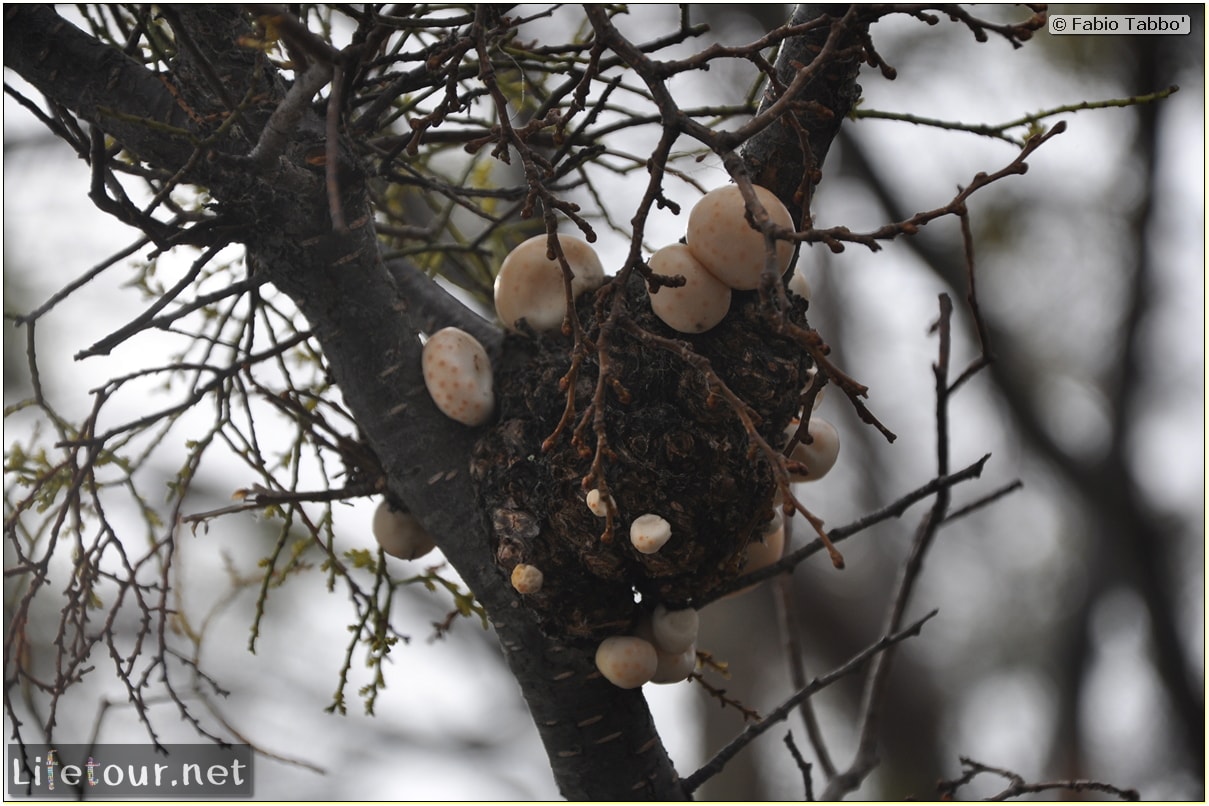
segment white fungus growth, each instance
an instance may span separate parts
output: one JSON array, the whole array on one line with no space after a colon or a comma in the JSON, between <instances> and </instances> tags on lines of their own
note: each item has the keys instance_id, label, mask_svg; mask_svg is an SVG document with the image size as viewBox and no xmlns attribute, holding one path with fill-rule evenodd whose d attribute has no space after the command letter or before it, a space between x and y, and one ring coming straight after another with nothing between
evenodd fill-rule
<instances>
[{"instance_id":1,"label":"white fungus growth","mask_svg":"<svg viewBox=\"0 0 1209 806\"><path fill-rule=\"evenodd\" d=\"M667 684L680 682L688 678L696 668L696 644L679 653L670 653L662 651L656 646L657 664L656 670L650 682L658 684Z\"/></svg>"},{"instance_id":2,"label":"white fungus growth","mask_svg":"<svg viewBox=\"0 0 1209 806\"><path fill-rule=\"evenodd\" d=\"M671 538L671 525L663 518L655 514L644 514L635 519L631 525L630 538L632 544L641 554L652 554L658 551Z\"/></svg>"},{"instance_id":3,"label":"white fungus growth","mask_svg":"<svg viewBox=\"0 0 1209 806\"><path fill-rule=\"evenodd\" d=\"M602 675L614 685L624 689L637 688L652 680L658 667L658 657L653 644L639 637L618 635L607 638L599 645L595 655L595 664Z\"/></svg>"},{"instance_id":4,"label":"white fungus growth","mask_svg":"<svg viewBox=\"0 0 1209 806\"><path fill-rule=\"evenodd\" d=\"M798 268L795 271L788 284L788 289L797 295L809 302L811 299L811 288L808 281Z\"/></svg>"},{"instance_id":5,"label":"white fungus growth","mask_svg":"<svg viewBox=\"0 0 1209 806\"><path fill-rule=\"evenodd\" d=\"M764 528L760 539L751 541L746 548L746 560L742 573L750 573L774 564L782 558L785 540L784 521L781 512L774 512L774 516Z\"/></svg>"},{"instance_id":6,"label":"white fungus growth","mask_svg":"<svg viewBox=\"0 0 1209 806\"><path fill-rule=\"evenodd\" d=\"M676 243L662 248L655 252L648 263L651 271L660 276L683 276L686 284L678 287L662 287L649 296L652 311L668 326L682 333L700 333L708 330L720 323L729 311L732 293L729 287L709 272L693 255L688 246Z\"/></svg>"},{"instance_id":7,"label":"white fungus growth","mask_svg":"<svg viewBox=\"0 0 1209 806\"><path fill-rule=\"evenodd\" d=\"M372 530L374 537L385 553L404 560L416 559L432 551L435 547L435 542L415 517L409 513L397 510L384 499L379 502L372 519Z\"/></svg>"},{"instance_id":8,"label":"white fungus growth","mask_svg":"<svg viewBox=\"0 0 1209 806\"><path fill-rule=\"evenodd\" d=\"M772 519L765 525L760 538L749 543L745 549L745 560L742 570L743 574L751 573L767 567L779 561L784 554L785 540L784 519L780 512L776 510ZM755 589L759 585L752 585L729 594L725 598L734 597Z\"/></svg>"},{"instance_id":9,"label":"white fungus growth","mask_svg":"<svg viewBox=\"0 0 1209 806\"><path fill-rule=\"evenodd\" d=\"M511 576L511 584L517 592L523 595L533 594L541 591L544 581L544 576L540 569L531 565L520 563L514 567Z\"/></svg>"},{"instance_id":10,"label":"white fungus growth","mask_svg":"<svg viewBox=\"0 0 1209 806\"><path fill-rule=\"evenodd\" d=\"M422 367L425 384L432 399L443 414L465 425L476 426L486 423L494 415L494 391L491 365L484 348L473 336L457 328L448 327L434 333L423 346Z\"/></svg>"},{"instance_id":11,"label":"white fungus growth","mask_svg":"<svg viewBox=\"0 0 1209 806\"><path fill-rule=\"evenodd\" d=\"M608 500L603 497L599 489L593 489L587 493L585 500L588 507L592 513L598 517L606 517L608 509Z\"/></svg>"},{"instance_id":12,"label":"white fungus growth","mask_svg":"<svg viewBox=\"0 0 1209 806\"><path fill-rule=\"evenodd\" d=\"M687 228L686 241L695 258L715 277L736 291L758 289L765 264L765 239L762 233L748 224L745 201L737 185L727 185L709 192L698 201L690 213ZM795 229L790 214L774 193L762 187L754 186L755 193L773 223L789 230ZM777 274L783 273L791 261L794 249L793 242L777 240L775 248Z\"/></svg>"},{"instance_id":13,"label":"white fungus growth","mask_svg":"<svg viewBox=\"0 0 1209 806\"><path fill-rule=\"evenodd\" d=\"M523 318L534 331L557 330L563 323L566 312L566 294L563 272L559 260L548 256L548 236L543 234L526 240L511 251L501 264L494 286L494 300L497 314L505 327L515 331ZM603 267L595 251L584 241L574 236L559 234L557 238L573 276L571 286L573 297L601 286L604 278Z\"/></svg>"},{"instance_id":14,"label":"white fungus growth","mask_svg":"<svg viewBox=\"0 0 1209 806\"><path fill-rule=\"evenodd\" d=\"M667 653L680 654L696 643L699 629L699 616L697 610L690 608L670 611L662 604L658 604L650 616L653 639L657 649Z\"/></svg>"},{"instance_id":15,"label":"white fungus growth","mask_svg":"<svg viewBox=\"0 0 1209 806\"><path fill-rule=\"evenodd\" d=\"M809 444L802 442L796 445L789 457L807 467L806 473L791 473L791 479L796 482L816 481L826 475L836 463L840 448L838 433L832 424L820 417L811 417L808 430L812 440ZM791 438L799 426L795 421L786 431Z\"/></svg>"}]
</instances>

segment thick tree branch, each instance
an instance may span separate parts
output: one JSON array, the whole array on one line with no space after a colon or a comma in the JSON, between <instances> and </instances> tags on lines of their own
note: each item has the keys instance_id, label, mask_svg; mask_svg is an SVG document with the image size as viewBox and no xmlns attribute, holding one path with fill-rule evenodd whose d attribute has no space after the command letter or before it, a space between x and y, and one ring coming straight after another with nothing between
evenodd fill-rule
<instances>
[{"instance_id":1,"label":"thick tree branch","mask_svg":"<svg viewBox=\"0 0 1209 806\"><path fill-rule=\"evenodd\" d=\"M185 166L195 148L195 135L189 118L161 80L116 48L105 45L59 17L50 6L11 4L5 6L4 63L53 100L89 120L118 140L127 150L157 165Z\"/></svg>"},{"instance_id":2,"label":"thick tree branch","mask_svg":"<svg viewBox=\"0 0 1209 806\"><path fill-rule=\"evenodd\" d=\"M683 799L684 794L639 691L620 690L603 679L583 652L568 650L542 634L492 560L484 522L478 517L468 461L479 433L443 417L426 392L420 370L420 324L405 307L395 304L399 292L380 256L365 184L348 183L341 200L349 222L345 232L332 231L324 176L283 159L266 167L251 195L243 171L214 172L210 192L234 218L256 223L242 233L254 278L266 278L292 298L309 322L348 407L388 475L390 490L421 520L490 615L510 665L528 701L563 795L580 799ZM24 48L8 62L35 85L82 115L117 109L116 121L141 119L147 95L159 82L138 65L55 18L50 12L10 12L5 41L36 40L39 46ZM236 7L214 7L205 30L191 32L211 71L238 86L255 84L245 52L229 39L202 40L207 31L230 30L240 13ZM45 52L61 53L61 48L87 53L96 65L118 64L122 81L112 83L79 77L87 92L62 93L63 77L46 64ZM193 148L162 148L137 125L119 130L139 145L140 155L170 172L191 158ZM417 312L427 320L438 307L448 317L471 321L429 287ZM322 124L309 109L300 122L303 129L322 131ZM285 101L280 87L260 87L275 105ZM163 113L164 120L182 123L174 105ZM413 291L415 279L397 266L395 271Z\"/></svg>"},{"instance_id":3,"label":"thick tree branch","mask_svg":"<svg viewBox=\"0 0 1209 806\"><path fill-rule=\"evenodd\" d=\"M773 190L787 207L795 224L803 225L803 214L808 214L814 187L821 181L821 168L832 143L849 111L861 94L857 80L861 61L853 56L830 61L815 79L805 84L793 98L792 112L749 139L744 145L743 155L755 183ZM779 88L789 87L800 68L815 59L831 35L832 25L827 25L786 40L782 45L774 68ZM826 16L836 21L845 16L849 7L823 4L798 4L788 24L799 25ZM777 88L770 83L766 88L759 112L764 112L778 100ZM860 28L854 25L838 46L844 48L857 43Z\"/></svg>"}]
</instances>

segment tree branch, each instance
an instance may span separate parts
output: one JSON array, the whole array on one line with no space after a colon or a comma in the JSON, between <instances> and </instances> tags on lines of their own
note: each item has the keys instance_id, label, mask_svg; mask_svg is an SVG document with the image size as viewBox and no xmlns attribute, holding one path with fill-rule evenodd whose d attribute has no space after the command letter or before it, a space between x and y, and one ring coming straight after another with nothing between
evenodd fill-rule
<instances>
[{"instance_id":1,"label":"tree branch","mask_svg":"<svg viewBox=\"0 0 1209 806\"><path fill-rule=\"evenodd\" d=\"M71 109L117 139L128 151L158 165L186 165L195 147L195 136L187 113L179 106L164 84L137 62L115 48L105 45L59 17L50 6L14 4L4 6L4 63L57 103ZM190 178L205 184L205 176Z\"/></svg>"}]
</instances>

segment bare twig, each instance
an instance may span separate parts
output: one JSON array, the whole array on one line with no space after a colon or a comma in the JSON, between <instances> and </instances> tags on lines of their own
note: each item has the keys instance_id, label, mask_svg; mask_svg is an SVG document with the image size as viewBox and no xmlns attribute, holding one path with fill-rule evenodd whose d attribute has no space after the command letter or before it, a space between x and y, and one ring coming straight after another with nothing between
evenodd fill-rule
<instances>
[{"instance_id":1,"label":"bare twig","mask_svg":"<svg viewBox=\"0 0 1209 806\"><path fill-rule=\"evenodd\" d=\"M878 761L876 745L881 710L894 652L887 652L875 659L868 674L862 694L859 741L857 751L849 767L829 780L823 795L823 800L833 800L857 788ZM923 567L924 558L947 512L950 499L950 488L938 490L932 506L919 523L914 540L897 582L887 616L887 632L895 630L904 617L909 600ZM934 366L936 398L936 446L938 475L947 475L949 466L948 405L950 390L948 378L951 349L951 323L952 303L943 293L940 297L940 315L935 327L939 337L938 358Z\"/></svg>"},{"instance_id":2,"label":"bare twig","mask_svg":"<svg viewBox=\"0 0 1209 806\"><path fill-rule=\"evenodd\" d=\"M812 766L805 760L793 739L792 732L787 732L783 740L803 777L805 801L814 801L812 774Z\"/></svg>"},{"instance_id":3,"label":"bare twig","mask_svg":"<svg viewBox=\"0 0 1209 806\"><path fill-rule=\"evenodd\" d=\"M780 630L785 644L785 651L789 666L791 685L796 689L802 689L808 681L800 638L803 634L793 593L793 576L784 573L775 579L774 600L779 619ZM811 700L806 698L798 707L812 748L825 776L829 778L835 774L835 767L825 743ZM791 520L784 523L786 545L790 542Z\"/></svg>"},{"instance_id":4,"label":"bare twig","mask_svg":"<svg viewBox=\"0 0 1209 806\"><path fill-rule=\"evenodd\" d=\"M1085 101L1057 106L1033 113L999 124L973 124L956 121L947 121L913 114L861 108L855 109L849 115L854 119L876 119L897 121L952 131L963 131L995 138L1020 146L1025 145L1025 139L1007 134L1010 130L1025 127L1033 128L1048 118L1063 114L1087 110L1129 107L1158 101L1167 98L1179 90L1178 86L1173 85L1168 88L1151 93L1101 101Z\"/></svg>"},{"instance_id":5,"label":"bare twig","mask_svg":"<svg viewBox=\"0 0 1209 806\"><path fill-rule=\"evenodd\" d=\"M829 673L813 680L805 687L797 691L759 722L750 726L721 750L703 766L683 780L686 792L691 793L707 780L722 770L732 757L774 725L787 717L800 702L842 678L862 668L865 663L902 641L919 634L924 624L939 612L934 610L901 631L887 635L855 655L846 663Z\"/></svg>"},{"instance_id":6,"label":"bare twig","mask_svg":"<svg viewBox=\"0 0 1209 806\"><path fill-rule=\"evenodd\" d=\"M900 517L914 504L956 484L979 477L991 455L987 454L967 467L948 476L936 478L900 498L892 503L849 524L831 529L829 535L833 543L839 543L885 520ZM806 559L823 550L825 546L820 540L816 540L788 554L776 563L758 571L740 576L702 601L693 605L699 607L737 590L757 584L780 574L790 571Z\"/></svg>"},{"instance_id":7,"label":"bare twig","mask_svg":"<svg viewBox=\"0 0 1209 806\"><path fill-rule=\"evenodd\" d=\"M963 756L959 760L965 769L962 775L957 779L941 781L937 784L937 790L944 800L954 800L958 789L968 784L976 777L982 774L992 774L1006 779L1010 782L1007 788L983 799L987 801L1003 801L1029 794L1036 794L1058 790L1073 792L1097 792L1106 793L1127 801L1137 801L1141 799L1139 792L1131 788L1124 788L1098 781L1084 780L1064 780L1040 783L1027 783L1023 776L1005 769L991 766Z\"/></svg>"}]
</instances>

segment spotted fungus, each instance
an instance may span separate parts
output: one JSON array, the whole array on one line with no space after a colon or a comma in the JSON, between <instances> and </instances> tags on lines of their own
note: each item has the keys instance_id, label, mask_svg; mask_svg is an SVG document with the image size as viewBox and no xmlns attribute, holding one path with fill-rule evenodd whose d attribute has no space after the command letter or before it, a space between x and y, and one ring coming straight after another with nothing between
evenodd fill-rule
<instances>
[{"instance_id":1,"label":"spotted fungus","mask_svg":"<svg viewBox=\"0 0 1209 806\"><path fill-rule=\"evenodd\" d=\"M731 301L731 289L707 270L695 257L687 245L677 243L661 248L652 255L648 266L656 275L684 277L683 286L663 286L650 296L652 310L663 322L676 331L693 334L707 331L721 322L728 312Z\"/></svg>"},{"instance_id":2,"label":"spotted fungus","mask_svg":"<svg viewBox=\"0 0 1209 806\"><path fill-rule=\"evenodd\" d=\"M523 319L532 330L543 331L559 329L566 315L566 293L561 263L548 252L548 236L544 234L525 240L508 254L501 265L495 281L494 294L496 312L505 327L515 332ZM571 289L573 297L597 288L604 282L603 267L595 251L584 241L573 236L560 234L556 236L572 274Z\"/></svg>"},{"instance_id":3,"label":"spotted fungus","mask_svg":"<svg viewBox=\"0 0 1209 806\"><path fill-rule=\"evenodd\" d=\"M511 574L511 584L517 592L523 595L538 593L542 589L544 578L542 571L535 566L519 562L514 568Z\"/></svg>"},{"instance_id":4,"label":"spotted fungus","mask_svg":"<svg viewBox=\"0 0 1209 806\"><path fill-rule=\"evenodd\" d=\"M765 265L765 239L763 233L748 223L746 203L737 185L727 185L709 192L696 203L689 215L686 238L688 247L699 262L718 279L734 290L752 290L758 288ZM766 211L772 223L789 230L794 229L789 211L772 192L760 186L753 186L757 198ZM775 244L775 268L778 274L783 273L792 259L794 245L791 241L777 240Z\"/></svg>"},{"instance_id":5,"label":"spotted fungus","mask_svg":"<svg viewBox=\"0 0 1209 806\"><path fill-rule=\"evenodd\" d=\"M635 519L631 524L630 535L631 542L635 549L643 554L655 554L671 538L671 525L663 518L655 514L644 514Z\"/></svg>"},{"instance_id":6,"label":"spotted fungus","mask_svg":"<svg viewBox=\"0 0 1209 806\"><path fill-rule=\"evenodd\" d=\"M585 500L586 504L591 512L598 517L607 517L609 498L602 495L599 489L593 489L587 493Z\"/></svg>"},{"instance_id":7,"label":"spotted fungus","mask_svg":"<svg viewBox=\"0 0 1209 806\"><path fill-rule=\"evenodd\" d=\"M491 365L485 350L473 336L457 328L447 327L431 335L424 346L422 356L423 377L429 394L442 413L454 420L469 426L479 426L490 420L494 413L494 391Z\"/></svg>"}]
</instances>

